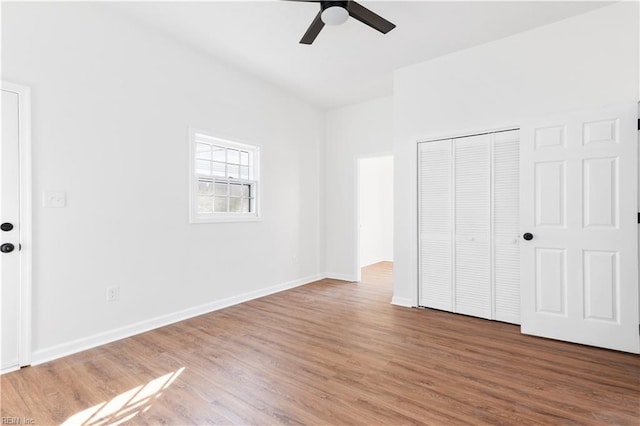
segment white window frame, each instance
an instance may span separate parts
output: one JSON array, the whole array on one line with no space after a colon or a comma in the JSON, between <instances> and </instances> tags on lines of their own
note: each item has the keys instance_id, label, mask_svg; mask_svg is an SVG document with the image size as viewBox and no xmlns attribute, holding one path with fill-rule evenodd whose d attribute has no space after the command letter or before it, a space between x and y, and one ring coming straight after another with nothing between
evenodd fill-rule
<instances>
[{"instance_id":1,"label":"white window frame","mask_svg":"<svg viewBox=\"0 0 640 426\"><path fill-rule=\"evenodd\" d=\"M215 135L205 130L190 128L189 133L189 216L191 224L229 222L251 222L260 220L260 147L256 145L235 141ZM198 213L198 184L200 178L210 178L215 180L216 177L197 173L196 166L196 145L200 136L210 140L213 145L250 152L253 157L253 170L248 179L221 177L217 179L233 184L245 184L250 185L253 196L253 205L254 211L246 213L240 212L224 212Z\"/></svg>"}]
</instances>

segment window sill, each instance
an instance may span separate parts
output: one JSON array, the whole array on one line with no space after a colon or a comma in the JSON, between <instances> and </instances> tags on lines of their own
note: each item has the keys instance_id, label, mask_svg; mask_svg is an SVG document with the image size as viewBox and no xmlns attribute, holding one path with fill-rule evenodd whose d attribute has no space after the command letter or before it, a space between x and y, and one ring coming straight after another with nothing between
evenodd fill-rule
<instances>
[{"instance_id":1,"label":"window sill","mask_svg":"<svg viewBox=\"0 0 640 426\"><path fill-rule=\"evenodd\" d=\"M190 224L203 224L226 223L254 222L260 222L262 221L261 217L254 215L241 216L239 215L218 215L220 216L208 217L198 217L190 219Z\"/></svg>"}]
</instances>

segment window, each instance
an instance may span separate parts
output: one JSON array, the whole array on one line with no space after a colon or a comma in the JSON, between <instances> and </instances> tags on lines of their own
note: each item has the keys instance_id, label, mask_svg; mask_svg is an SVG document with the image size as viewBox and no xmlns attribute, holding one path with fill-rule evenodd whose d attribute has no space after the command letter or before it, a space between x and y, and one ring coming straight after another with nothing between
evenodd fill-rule
<instances>
[{"instance_id":1,"label":"window","mask_svg":"<svg viewBox=\"0 0 640 426\"><path fill-rule=\"evenodd\" d=\"M234 142L216 137L201 131L191 130L191 160L191 195L190 206L192 223L202 223L224 221L235 221L256 220L258 216L259 149L257 146Z\"/></svg>"}]
</instances>

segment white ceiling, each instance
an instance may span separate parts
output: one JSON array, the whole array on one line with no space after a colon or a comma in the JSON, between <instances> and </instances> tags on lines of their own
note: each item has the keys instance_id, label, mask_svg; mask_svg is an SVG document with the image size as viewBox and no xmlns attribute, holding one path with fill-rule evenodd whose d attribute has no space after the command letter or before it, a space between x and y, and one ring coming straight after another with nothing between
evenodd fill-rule
<instances>
[{"instance_id":1,"label":"white ceiling","mask_svg":"<svg viewBox=\"0 0 640 426\"><path fill-rule=\"evenodd\" d=\"M166 33L233 66L237 67L323 108L332 108L390 94L393 89L393 71L398 68L474 46L586 12L607 4L602 2L522 2L481 2L373 1L361 0L361 4L396 24L396 28L385 36L353 19L340 26L325 26L313 45L302 45L298 42L319 10L318 3L283 1L144 2L126 2L110 4L111 8L136 20Z\"/></svg>"}]
</instances>

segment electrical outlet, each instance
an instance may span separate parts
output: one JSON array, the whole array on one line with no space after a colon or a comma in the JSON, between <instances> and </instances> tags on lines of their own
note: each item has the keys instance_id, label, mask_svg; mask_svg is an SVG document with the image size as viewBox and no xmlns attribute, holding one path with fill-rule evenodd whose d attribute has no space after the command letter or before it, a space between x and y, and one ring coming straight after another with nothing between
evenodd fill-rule
<instances>
[{"instance_id":1,"label":"electrical outlet","mask_svg":"<svg viewBox=\"0 0 640 426\"><path fill-rule=\"evenodd\" d=\"M113 286L111 287L107 287L106 290L106 301L109 302L113 302L119 300L119 287L117 286Z\"/></svg>"}]
</instances>

